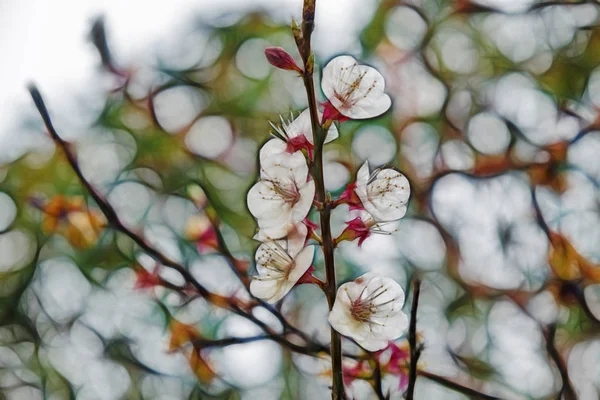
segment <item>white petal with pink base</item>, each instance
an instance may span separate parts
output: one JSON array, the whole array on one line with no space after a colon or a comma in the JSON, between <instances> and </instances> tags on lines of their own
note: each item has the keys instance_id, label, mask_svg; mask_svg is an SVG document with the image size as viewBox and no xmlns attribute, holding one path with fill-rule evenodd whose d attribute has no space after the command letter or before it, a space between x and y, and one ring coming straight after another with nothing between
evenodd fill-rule
<instances>
[{"instance_id":1,"label":"white petal with pink base","mask_svg":"<svg viewBox=\"0 0 600 400\"><path fill-rule=\"evenodd\" d=\"M360 65L352 56L338 56L329 62L323 70L323 75L321 85L323 91L329 102L342 115L351 119L363 119L375 117L382 114L390 108L392 99L384 92L385 84L383 76L374 68L364 65Z\"/></svg>"},{"instance_id":2,"label":"white petal with pink base","mask_svg":"<svg viewBox=\"0 0 600 400\"><path fill-rule=\"evenodd\" d=\"M399 284L390 278L369 272L353 281L341 285L338 290L335 302L328 319L332 327L341 334L351 338L368 351L377 351L386 347L389 341L396 339L405 332L408 326L408 317L402 310L405 299L404 291Z\"/></svg>"}]
</instances>

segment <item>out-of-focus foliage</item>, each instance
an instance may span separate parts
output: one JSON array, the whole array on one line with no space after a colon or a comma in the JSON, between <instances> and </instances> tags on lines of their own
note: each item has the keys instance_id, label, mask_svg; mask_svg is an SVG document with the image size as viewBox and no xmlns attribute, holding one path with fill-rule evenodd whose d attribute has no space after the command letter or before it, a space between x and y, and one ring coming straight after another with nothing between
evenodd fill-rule
<instances>
[{"instance_id":1,"label":"out-of-focus foliage","mask_svg":"<svg viewBox=\"0 0 600 400\"><path fill-rule=\"evenodd\" d=\"M504 399L548 399L566 391L565 370L578 398L597 399L600 313L600 200L600 134L598 130L600 39L597 4L584 2L382 1L361 33L356 56L381 69L394 109L378 120L341 123L339 140L326 147L326 187L336 197L362 162L399 167L410 180L413 191L410 212L393 235L370 237L360 249L344 242L337 253L338 279L344 282L370 269L391 276L406 288L413 274L423 280L418 328L424 348L416 398L468 398L430 375ZM0 169L0 392L7 399L210 399L328 398L326 364L310 355L298 355L262 337L263 329L229 309L213 305L186 283L183 275L154 261L148 251L115 225L81 183L59 148L37 123L39 138L36 149ZM272 69L263 56L265 46L280 46L295 54L289 27L273 25L264 14L250 14L226 26L200 25L192 49L179 58L158 60L157 66L123 65L104 54L105 73L114 85L95 124L75 138L57 124L85 179L111 204L125 227L183 267L209 291L244 304L250 300L234 270L245 275L256 244L251 239L256 227L245 206L246 192L256 178L256 153L269 134L268 121L307 107L302 81L293 73ZM329 339L324 299L316 288L307 285L296 288L280 307L289 322L326 347ZM253 316L277 332L282 326L267 309L255 305ZM350 380L356 398L371 398L370 378ZM344 208L334 211L334 232L343 230ZM399 399L398 382L384 380L385 388ZM219 254L221 238L231 253ZM358 350L350 341L344 345L351 353Z\"/></svg>"}]
</instances>

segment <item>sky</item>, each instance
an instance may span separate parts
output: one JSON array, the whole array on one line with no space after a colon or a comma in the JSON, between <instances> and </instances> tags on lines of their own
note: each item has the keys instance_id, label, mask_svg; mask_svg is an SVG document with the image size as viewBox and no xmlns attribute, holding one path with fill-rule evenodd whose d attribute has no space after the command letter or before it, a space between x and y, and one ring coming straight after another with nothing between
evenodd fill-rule
<instances>
[{"instance_id":1,"label":"sky","mask_svg":"<svg viewBox=\"0 0 600 400\"><path fill-rule=\"evenodd\" d=\"M17 138L24 113L33 110L26 88L27 83L36 82L57 118L71 119L77 112L73 105L79 103L97 103L102 101L102 86L97 84L99 75L99 58L88 37L92 21L102 14L105 18L111 47L118 60L124 64L152 64L156 49L190 32L195 18L200 15L206 18L231 10L268 9L276 21L286 23L293 16L299 19L302 0L221 0L215 8L215 2L207 0L172 0L168 1L150 0L53 0L0 0L0 110L0 143ZM317 6L317 26L326 27L326 35L316 31L316 51L326 55L351 49L357 37L353 34L369 16L364 13L364 6L375 1L348 0L343 7L336 7L337 0L320 0Z\"/></svg>"}]
</instances>

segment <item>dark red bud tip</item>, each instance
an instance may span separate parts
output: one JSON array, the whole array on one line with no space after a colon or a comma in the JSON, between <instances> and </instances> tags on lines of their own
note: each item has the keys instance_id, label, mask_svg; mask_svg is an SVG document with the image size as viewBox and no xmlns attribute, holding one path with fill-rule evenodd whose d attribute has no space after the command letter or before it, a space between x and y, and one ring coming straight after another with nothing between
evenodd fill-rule
<instances>
[{"instance_id":1,"label":"dark red bud tip","mask_svg":"<svg viewBox=\"0 0 600 400\"><path fill-rule=\"evenodd\" d=\"M265 49L265 55L269 63L274 66L281 69L297 71L298 73L302 73L303 71L296 63L292 56L288 53L281 47L269 47Z\"/></svg>"}]
</instances>

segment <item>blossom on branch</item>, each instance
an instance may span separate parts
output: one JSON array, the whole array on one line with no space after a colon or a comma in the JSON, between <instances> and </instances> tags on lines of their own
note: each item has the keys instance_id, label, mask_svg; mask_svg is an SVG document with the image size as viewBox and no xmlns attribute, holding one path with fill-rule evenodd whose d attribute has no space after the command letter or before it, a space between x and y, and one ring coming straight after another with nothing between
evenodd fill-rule
<instances>
[{"instance_id":1,"label":"blossom on branch","mask_svg":"<svg viewBox=\"0 0 600 400\"><path fill-rule=\"evenodd\" d=\"M294 231L284 240L274 240L261 243L255 254L257 274L250 285L250 290L253 295L270 303L275 303L284 297L301 279L311 267L314 255L314 246L304 247L307 232L307 228L302 224L298 224L298 228Z\"/></svg>"},{"instance_id":2,"label":"blossom on branch","mask_svg":"<svg viewBox=\"0 0 600 400\"><path fill-rule=\"evenodd\" d=\"M400 219L406 214L408 201L410 196L410 184L406 177L398 171L392 168L383 168L377 169L370 174L367 160L357 172L356 184L354 190L361 202L363 207L378 221L392 221Z\"/></svg>"},{"instance_id":3,"label":"blossom on branch","mask_svg":"<svg viewBox=\"0 0 600 400\"><path fill-rule=\"evenodd\" d=\"M305 109L297 118L287 121L280 116L281 125L270 124L274 130L273 135L285 142L285 147L279 145L281 152L293 153L297 151L305 150L311 160L314 147L314 137L309 109ZM338 131L335 125L332 123L327 132L325 143L328 143L336 139L339 135ZM322 113L318 112L318 118L322 119Z\"/></svg>"},{"instance_id":4,"label":"blossom on branch","mask_svg":"<svg viewBox=\"0 0 600 400\"><path fill-rule=\"evenodd\" d=\"M283 48L274 46L275 47L267 47L264 52L268 62L272 65L278 68L286 70L292 70L302 74L303 70L299 67L291 55Z\"/></svg>"},{"instance_id":5,"label":"blossom on branch","mask_svg":"<svg viewBox=\"0 0 600 400\"><path fill-rule=\"evenodd\" d=\"M391 105L391 98L384 92L385 84L383 76L374 68L364 65L360 65L352 56L338 56L329 62L323 70L323 75L321 85L323 91L328 100L325 104L324 120L368 119L380 115L389 109Z\"/></svg>"},{"instance_id":6,"label":"blossom on branch","mask_svg":"<svg viewBox=\"0 0 600 400\"><path fill-rule=\"evenodd\" d=\"M341 334L351 338L368 351L377 351L387 347L389 341L398 338L408 327L408 317L402 310L405 298L404 292L399 284L392 279L370 272L363 275L352 282L344 283L338 290L335 302L328 318L332 327Z\"/></svg>"},{"instance_id":7,"label":"blossom on branch","mask_svg":"<svg viewBox=\"0 0 600 400\"><path fill-rule=\"evenodd\" d=\"M365 211L359 211L357 216L352 220L345 222L348 226L344 230L335 240L336 244L345 241L352 241L359 238L358 246L360 247L364 241L374 233L379 234L390 235L397 230L395 227L394 221L382 221L380 222L373 218L371 214Z\"/></svg>"},{"instance_id":8,"label":"blossom on branch","mask_svg":"<svg viewBox=\"0 0 600 400\"><path fill-rule=\"evenodd\" d=\"M277 153L277 149L280 143L284 145L280 140L271 140L264 145L260 153L261 170L260 179L248 192L247 201L249 210L256 219L260 229L267 238L278 239L287 235L294 225L302 221L308 214L312 205L315 193L315 184L308 176L308 166L302 153L297 152L292 154L284 153Z\"/></svg>"}]
</instances>

